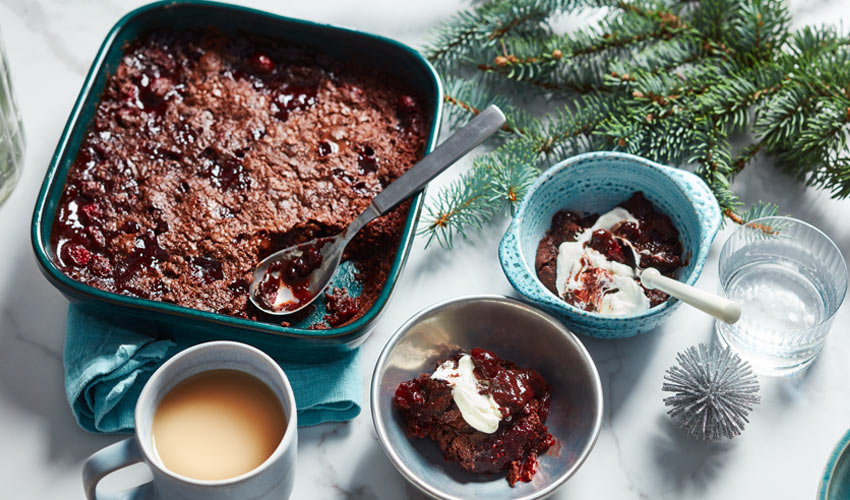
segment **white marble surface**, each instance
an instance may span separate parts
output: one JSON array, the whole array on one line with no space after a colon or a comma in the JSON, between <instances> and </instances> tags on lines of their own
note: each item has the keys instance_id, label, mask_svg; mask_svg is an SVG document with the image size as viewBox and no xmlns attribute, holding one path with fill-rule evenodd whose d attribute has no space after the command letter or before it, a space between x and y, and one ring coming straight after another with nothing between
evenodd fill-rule
<instances>
[{"instance_id":1,"label":"white marble surface","mask_svg":"<svg viewBox=\"0 0 850 500\"><path fill-rule=\"evenodd\" d=\"M107 30L123 14L141 2L0 0L0 21L29 140L25 170L19 187L0 209L0 497L14 499L83 499L80 476L83 459L118 438L92 435L77 428L63 393L61 357L66 301L37 271L29 241L30 218L37 190L89 64ZM680 349L710 339L714 325L710 319L682 306L662 328L637 338L612 342L583 339L599 368L605 395L605 425L592 455L555 498L654 499L814 499L823 466L833 445L850 425L850 335L850 309L846 305L839 313L823 354L807 373L795 379L761 379L763 402L753 414L750 426L740 438L723 445L698 444L671 427L662 403L662 375ZM498 224L473 243L462 243L456 251L424 250L418 240L388 310L364 346L364 410L353 422L299 430L298 476L293 499L390 499L422 497L395 470L376 442L366 396L372 367L385 340L409 316L433 302L468 293L513 293L499 268L495 249L504 224ZM245 2L281 14L361 28L420 46L435 25L458 9L458 1L411 2L368 0L354 2L321 0L274 2ZM736 183L745 200L765 199L781 203L782 211L809 221L830 234L846 256L850 256L850 201L832 201L823 193L801 187L763 163L749 168ZM835 22L850 15L850 6L843 0L795 0L792 4L796 24ZM711 290L716 288L716 258L729 229L717 238L699 285ZM144 480L147 474L141 465L108 479L113 488ZM442 184L465 167L460 164L438 181Z\"/></svg>"}]
</instances>

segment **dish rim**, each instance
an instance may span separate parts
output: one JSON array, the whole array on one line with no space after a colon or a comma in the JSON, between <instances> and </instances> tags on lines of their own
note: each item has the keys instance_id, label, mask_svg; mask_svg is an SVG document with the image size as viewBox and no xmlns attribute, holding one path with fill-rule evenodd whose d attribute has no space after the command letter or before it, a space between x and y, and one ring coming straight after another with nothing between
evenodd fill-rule
<instances>
[{"instance_id":1,"label":"dish rim","mask_svg":"<svg viewBox=\"0 0 850 500\"><path fill-rule=\"evenodd\" d=\"M318 342L337 340L342 337L357 337L360 332L364 333L386 306L408 256L413 241L424 198L424 190L413 198L387 279L374 303L360 318L343 326L321 330L291 327L221 314L138 297L132 297L106 291L70 278L59 270L49 256L49 234L45 235L42 229L46 216L55 216L54 211L46 215L46 206L55 185L62 158L67 154L70 140L76 130L82 126L81 117L84 104L93 98L93 87L98 77L106 72L106 57L121 31L138 20L140 16L150 11L173 8L192 7L229 10L275 21L283 25L296 24L320 30L334 31L346 35L360 37L398 49L421 67L426 79L422 81L433 88L434 109L428 135L424 147L426 154L430 153L436 145L442 118L443 85L435 69L425 57L410 46L390 38L345 27L288 17L253 8L205 0L161 0L135 9L122 16L105 36L91 65L52 156L37 197L31 224L31 242L40 268L48 280L63 293L114 306L126 307L136 311L147 311L218 324L227 327L251 330L278 336L312 340Z\"/></svg>"},{"instance_id":2,"label":"dish rim","mask_svg":"<svg viewBox=\"0 0 850 500\"><path fill-rule=\"evenodd\" d=\"M827 493L829 492L834 474L840 458L846 453L850 452L850 428L842 436L839 441L834 447L823 470L823 474L818 489L818 500L828 500Z\"/></svg>"}]
</instances>

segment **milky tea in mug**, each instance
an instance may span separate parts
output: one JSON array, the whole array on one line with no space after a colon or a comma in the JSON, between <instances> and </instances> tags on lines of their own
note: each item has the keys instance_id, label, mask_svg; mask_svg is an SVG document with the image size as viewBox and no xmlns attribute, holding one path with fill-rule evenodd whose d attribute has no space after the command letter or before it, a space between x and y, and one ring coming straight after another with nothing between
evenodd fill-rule
<instances>
[{"instance_id":1,"label":"milky tea in mug","mask_svg":"<svg viewBox=\"0 0 850 500\"><path fill-rule=\"evenodd\" d=\"M181 381L162 398L154 413L152 429L153 448L161 463L171 471L190 478L202 480L219 480L232 478L254 470L270 457L282 440L286 426L286 415L276 395L264 382L253 376L237 370L217 369L202 372Z\"/></svg>"},{"instance_id":2,"label":"milky tea in mug","mask_svg":"<svg viewBox=\"0 0 850 500\"><path fill-rule=\"evenodd\" d=\"M82 473L86 497L90 500L114 500L118 498L150 498L196 500L265 500L271 498L284 500L290 496L294 482L297 451L297 413L295 397L286 375L276 361L255 347L231 341L212 341L190 347L174 355L152 374L139 394L134 413L135 429L134 435L97 451L85 461ZM118 493L99 491L98 485L109 473L139 462L145 463L153 475L150 481Z\"/></svg>"}]
</instances>

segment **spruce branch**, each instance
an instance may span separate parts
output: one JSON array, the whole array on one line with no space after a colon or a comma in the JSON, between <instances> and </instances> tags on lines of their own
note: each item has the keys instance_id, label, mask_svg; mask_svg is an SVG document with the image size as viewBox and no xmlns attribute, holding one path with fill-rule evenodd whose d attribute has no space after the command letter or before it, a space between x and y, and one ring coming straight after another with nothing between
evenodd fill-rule
<instances>
[{"instance_id":1,"label":"spruce branch","mask_svg":"<svg viewBox=\"0 0 850 500\"><path fill-rule=\"evenodd\" d=\"M739 225L745 225L749 224L760 230L767 235L775 234L776 230L776 226L770 226L758 223L754 223L755 220L762 218L775 216L779 214L779 208L776 204L765 202L760 200L752 204L746 211L739 213L729 209L723 211L724 215L730 220Z\"/></svg>"},{"instance_id":2,"label":"spruce branch","mask_svg":"<svg viewBox=\"0 0 850 500\"><path fill-rule=\"evenodd\" d=\"M760 218L776 216L779 214L779 208L777 204L760 201L752 204L747 211L743 212L740 216L742 225L748 223Z\"/></svg>"},{"instance_id":3,"label":"spruce branch","mask_svg":"<svg viewBox=\"0 0 850 500\"><path fill-rule=\"evenodd\" d=\"M489 152L478 157L465 175L435 196L428 207L422 233L448 247L455 236L483 225L493 216L511 211L540 170L566 157L586 151L603 150L625 151L671 165L693 164L712 191L727 219L740 223L777 210L774 204L758 203L746 209L731 187L732 180L760 155L770 156L778 166L807 184L829 190L834 198L850 197L850 37L833 27L807 27L792 33L790 16L785 0L489 0L461 13L441 27L427 53L447 81L445 104L449 126L455 126L492 102L504 109L509 121ZM606 9L599 22L565 34L554 32L553 21L558 15L602 7ZM730 134L751 133L754 141L742 147L732 147Z\"/></svg>"},{"instance_id":4,"label":"spruce branch","mask_svg":"<svg viewBox=\"0 0 850 500\"><path fill-rule=\"evenodd\" d=\"M764 145L764 142L760 141L748 145L742 148L738 153L732 163L732 168L729 174L730 180L744 169L747 165L753 161L762 149Z\"/></svg>"},{"instance_id":5,"label":"spruce branch","mask_svg":"<svg viewBox=\"0 0 850 500\"><path fill-rule=\"evenodd\" d=\"M464 52L480 46L489 47L497 45L502 38L514 33L532 37L548 32L549 28L546 22L553 12L569 7L575 7L577 3L569 0L522 0L513 2L499 1L482 3L470 10L461 12L447 22L437 34L433 42L425 51L428 58L437 65L449 69L463 58Z\"/></svg>"},{"instance_id":6,"label":"spruce branch","mask_svg":"<svg viewBox=\"0 0 850 500\"><path fill-rule=\"evenodd\" d=\"M426 236L426 249L434 240L441 246L448 248L453 247L453 238L456 233L465 234L465 230L481 228L496 212L488 197L489 191L489 171L477 164L470 170L437 194L425 210L425 223L418 233Z\"/></svg>"},{"instance_id":7,"label":"spruce branch","mask_svg":"<svg viewBox=\"0 0 850 500\"><path fill-rule=\"evenodd\" d=\"M426 208L425 222L419 233L427 236L426 248L434 241L445 247L451 247L455 236L459 234L465 236L467 229L479 229L493 216L508 211L512 214L517 205L540 172L536 167L536 155L525 140L512 140L491 153L476 158L470 170L437 195L433 203Z\"/></svg>"},{"instance_id":8,"label":"spruce branch","mask_svg":"<svg viewBox=\"0 0 850 500\"><path fill-rule=\"evenodd\" d=\"M522 135L525 130L536 126L536 119L531 116L520 107L515 105L511 99L502 95L492 95L483 91L483 87L473 80L451 79L445 79L445 85L444 100L447 118L451 128L457 127L479 113L483 109L492 104L498 105L505 115L507 121L503 128L504 132L509 134Z\"/></svg>"}]
</instances>

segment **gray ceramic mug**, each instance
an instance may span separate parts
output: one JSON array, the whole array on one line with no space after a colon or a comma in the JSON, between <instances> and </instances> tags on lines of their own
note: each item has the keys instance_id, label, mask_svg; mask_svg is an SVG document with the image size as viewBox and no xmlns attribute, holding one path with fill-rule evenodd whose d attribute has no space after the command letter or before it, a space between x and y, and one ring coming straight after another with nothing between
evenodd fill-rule
<instances>
[{"instance_id":1,"label":"gray ceramic mug","mask_svg":"<svg viewBox=\"0 0 850 500\"><path fill-rule=\"evenodd\" d=\"M136 435L97 451L87 460L83 469L83 480L87 498L91 500L167 499L198 500L239 499L244 500L272 498L285 499L290 496L294 482L297 445L297 419L295 398L288 380L280 366L266 354L255 348L241 343L226 341L214 341L194 346L179 353L166 362L154 373L141 391L135 410ZM287 418L285 433L279 445L268 459L250 472L224 480L199 480L180 475L165 468L154 452L151 437L151 430L154 413L161 399L178 383L195 374L214 369L229 369L242 371L256 377L268 385L279 400ZM117 493L107 494L96 491L97 483L109 473L137 462L145 462L152 471L153 480L136 488Z\"/></svg>"}]
</instances>

